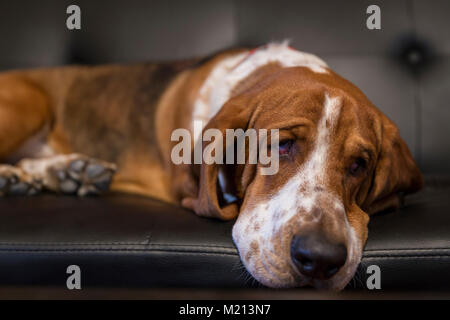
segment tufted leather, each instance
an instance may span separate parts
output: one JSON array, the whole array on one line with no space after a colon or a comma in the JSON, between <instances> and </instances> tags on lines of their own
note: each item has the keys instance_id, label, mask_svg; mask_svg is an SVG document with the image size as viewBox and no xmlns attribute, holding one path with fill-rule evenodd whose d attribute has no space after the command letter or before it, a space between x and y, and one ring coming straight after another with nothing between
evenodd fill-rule
<instances>
[{"instance_id":1,"label":"tufted leather","mask_svg":"<svg viewBox=\"0 0 450 320\"><path fill-rule=\"evenodd\" d=\"M122 287L242 287L256 285L247 275L240 263L237 253L231 239L232 222L223 222L201 218L181 208L143 197L119 194L106 197L81 199L66 197L47 196L30 198L12 198L0 200L0 285L54 286L64 287L67 279L66 268L70 265L79 265L82 271L83 286ZM367 266L375 264L382 268L382 289L450 289L450 215L447 208L450 204L450 183L437 185L434 181L422 193L409 197L406 206L399 211L376 215L369 224L370 235L359 272L348 287L365 287Z\"/></svg>"}]
</instances>

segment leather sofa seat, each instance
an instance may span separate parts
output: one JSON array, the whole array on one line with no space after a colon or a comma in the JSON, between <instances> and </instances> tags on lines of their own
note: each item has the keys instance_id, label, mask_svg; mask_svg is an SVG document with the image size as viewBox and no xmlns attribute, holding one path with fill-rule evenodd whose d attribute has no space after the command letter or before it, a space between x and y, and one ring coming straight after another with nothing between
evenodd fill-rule
<instances>
[{"instance_id":1,"label":"leather sofa seat","mask_svg":"<svg viewBox=\"0 0 450 320\"><path fill-rule=\"evenodd\" d=\"M232 222L224 222L197 217L191 212L178 207L148 198L123 194L115 194L110 196L81 199L49 195L30 198L9 198L0 200L0 286L49 286L65 288L67 276L66 270L69 265L78 265L81 269L83 287L114 287L141 288L170 287L195 287L234 288L260 286L245 273L231 238ZM367 275L366 270L369 265L378 265L381 269L381 289L450 289L450 195L450 184L445 181L428 181L425 190L407 198L405 207L397 211L378 214L372 218L369 228L369 239L364 252L364 257L357 274L350 284L349 288L365 288Z\"/></svg>"}]
</instances>

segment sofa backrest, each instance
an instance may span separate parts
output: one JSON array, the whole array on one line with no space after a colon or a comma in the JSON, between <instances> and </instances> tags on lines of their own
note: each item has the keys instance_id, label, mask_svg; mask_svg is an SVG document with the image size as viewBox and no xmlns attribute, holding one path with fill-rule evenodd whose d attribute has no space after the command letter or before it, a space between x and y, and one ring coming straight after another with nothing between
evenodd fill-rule
<instances>
[{"instance_id":1,"label":"sofa backrest","mask_svg":"<svg viewBox=\"0 0 450 320\"><path fill-rule=\"evenodd\" d=\"M176 59L210 54L221 49L236 46L257 46L273 40L290 39L293 47L319 55L336 71L359 86L376 105L398 124L402 135L407 142L424 173L442 175L450 173L450 105L450 18L450 2L445 0L428 1L424 0L376 1L381 9L381 30L369 30L366 26L367 8L373 2L360 0L338 1L247 0L243 1L216 0L162 1L128 0L82 0L72 1L64 0L16 1L2 0L0 4L0 38L2 42L0 53L0 70L81 63L88 64ZM81 7L82 30L70 31L66 28L66 8L73 2Z\"/></svg>"}]
</instances>

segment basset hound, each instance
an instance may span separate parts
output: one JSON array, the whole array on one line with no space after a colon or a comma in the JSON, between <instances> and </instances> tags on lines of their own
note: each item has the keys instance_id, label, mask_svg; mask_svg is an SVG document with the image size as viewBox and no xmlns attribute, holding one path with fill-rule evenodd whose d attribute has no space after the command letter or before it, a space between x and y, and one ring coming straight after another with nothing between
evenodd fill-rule
<instances>
[{"instance_id":1,"label":"basset hound","mask_svg":"<svg viewBox=\"0 0 450 320\"><path fill-rule=\"evenodd\" d=\"M237 218L233 228L232 236L243 263L250 274L264 286L279 288L309 286L339 290L345 287L356 272L368 234L369 215L379 211L399 206L403 195L418 191L423 183L421 174L395 124L379 111L358 88L335 73L318 57L295 50L284 43L273 43L253 50L239 49L225 51L203 60L196 59L172 63L96 66L80 66L5 72L0 77L0 196L33 195L43 191L82 196L112 191L138 193L181 204L202 216L229 220ZM214 128L224 133L228 129L279 129L279 171L273 175L260 175L260 164L173 164L171 152L176 143L170 136L175 129L184 128L191 131L196 120L205 121L205 129Z\"/></svg>"}]
</instances>

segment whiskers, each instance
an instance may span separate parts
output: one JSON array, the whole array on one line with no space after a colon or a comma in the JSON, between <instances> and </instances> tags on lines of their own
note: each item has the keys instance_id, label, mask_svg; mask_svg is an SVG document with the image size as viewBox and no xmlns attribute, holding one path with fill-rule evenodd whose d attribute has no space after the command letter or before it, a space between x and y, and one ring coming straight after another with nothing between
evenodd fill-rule
<instances>
[{"instance_id":1,"label":"whiskers","mask_svg":"<svg viewBox=\"0 0 450 320\"><path fill-rule=\"evenodd\" d=\"M264 286L258 282L247 270L240 260L234 264L231 270L233 272L237 272L238 274L238 279L243 281L244 282L244 286L255 287L259 288Z\"/></svg>"},{"instance_id":2,"label":"whiskers","mask_svg":"<svg viewBox=\"0 0 450 320\"><path fill-rule=\"evenodd\" d=\"M364 280L364 276L362 272L360 267L358 267L352 279L349 284L350 287L352 288L356 288L360 287L364 288L365 287Z\"/></svg>"},{"instance_id":3,"label":"whiskers","mask_svg":"<svg viewBox=\"0 0 450 320\"><path fill-rule=\"evenodd\" d=\"M245 267L240 260L237 260L233 265L232 269L230 270L233 272L235 271L239 271L246 270Z\"/></svg>"}]
</instances>

